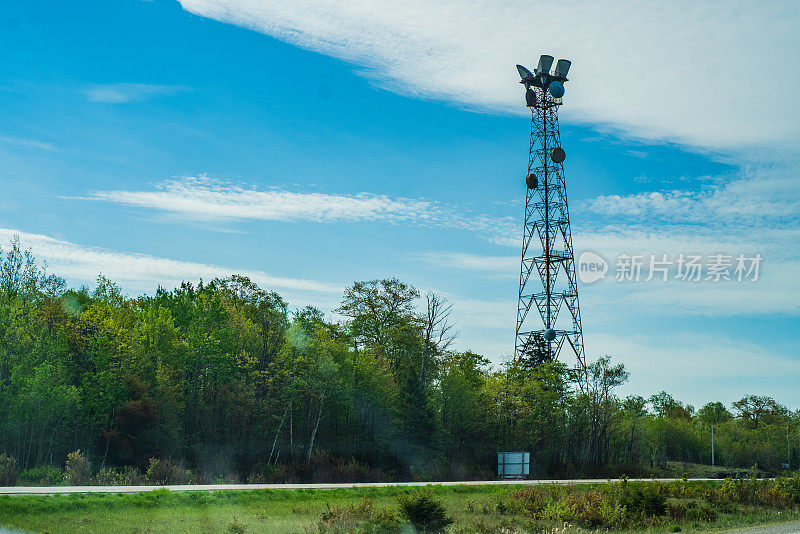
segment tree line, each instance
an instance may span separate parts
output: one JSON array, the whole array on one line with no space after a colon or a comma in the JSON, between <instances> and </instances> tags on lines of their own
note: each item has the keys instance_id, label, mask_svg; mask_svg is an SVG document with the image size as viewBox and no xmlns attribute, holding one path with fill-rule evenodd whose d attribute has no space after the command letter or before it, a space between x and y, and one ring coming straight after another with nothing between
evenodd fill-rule
<instances>
[{"instance_id":1,"label":"tree line","mask_svg":"<svg viewBox=\"0 0 800 534\"><path fill-rule=\"evenodd\" d=\"M455 334L448 301L435 294L422 295L412 286L396 279L357 282L345 290L338 312L343 320L331 320L313 306L291 311L280 295L237 275L130 298L112 281L100 275L95 288L69 288L62 278L48 273L16 239L0 255L0 453L13 457L20 469L64 465L67 455L80 449L96 469L146 468L156 459L189 469L200 480L230 479L251 481L494 478L498 451L531 450L533 476L647 474L674 461L711 464L713 435L715 464L732 468L756 465L769 469L798 466L800 415L767 396L747 395L729 407L714 401L696 410L662 391L649 397L617 395L617 389L629 379L625 367L604 356L589 364L580 385L567 365L541 357L541 350L495 367L479 353L452 350Z\"/></svg>"}]
</instances>

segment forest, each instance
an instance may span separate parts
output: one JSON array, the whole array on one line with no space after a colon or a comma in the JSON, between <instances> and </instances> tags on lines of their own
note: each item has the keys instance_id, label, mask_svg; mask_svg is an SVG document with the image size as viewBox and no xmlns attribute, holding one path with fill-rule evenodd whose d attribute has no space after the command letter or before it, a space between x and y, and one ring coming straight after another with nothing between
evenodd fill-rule
<instances>
[{"instance_id":1,"label":"forest","mask_svg":"<svg viewBox=\"0 0 800 534\"><path fill-rule=\"evenodd\" d=\"M0 468L15 469L20 479L56 479L83 468L86 480L136 482L144 477L168 482L240 481L245 482L496 479L497 451L530 450L534 477L648 475L672 462L707 464L713 463L734 470L755 465L772 471L799 466L800 415L768 396L742 392L742 398L728 406L712 400L697 409L661 391L648 396L622 396L617 392L629 377L623 365L604 355L590 362L584 375L557 361L547 361L542 350L496 365L477 353L452 350L456 330L450 317L451 304L435 293L424 294L397 278L356 282L345 290L334 321L313 306L291 310L279 294L238 275L156 290L154 294L129 297L112 281L100 275L95 287L69 288L63 279L51 273L15 238L0 254Z\"/></svg>"}]
</instances>

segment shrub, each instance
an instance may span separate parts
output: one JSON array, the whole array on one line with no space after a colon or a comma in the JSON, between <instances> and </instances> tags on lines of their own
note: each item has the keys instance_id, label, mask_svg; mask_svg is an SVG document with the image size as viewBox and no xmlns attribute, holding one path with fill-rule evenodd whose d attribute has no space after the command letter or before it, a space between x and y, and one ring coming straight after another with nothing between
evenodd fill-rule
<instances>
[{"instance_id":1,"label":"shrub","mask_svg":"<svg viewBox=\"0 0 800 534\"><path fill-rule=\"evenodd\" d=\"M554 500L550 501L542 512L541 518L570 523L576 523L587 528L595 528L603 526L618 528L625 526L628 522L628 516L625 508L608 495L595 491L573 491L565 494Z\"/></svg>"},{"instance_id":2,"label":"shrub","mask_svg":"<svg viewBox=\"0 0 800 534\"><path fill-rule=\"evenodd\" d=\"M13 486L17 484L19 473L18 465L16 459L3 453L4 454L0 454L0 486Z\"/></svg>"},{"instance_id":3,"label":"shrub","mask_svg":"<svg viewBox=\"0 0 800 534\"><path fill-rule=\"evenodd\" d=\"M573 486L553 486L545 488L525 488L514 493L512 502L533 519L555 520L561 522L573 523L589 528L598 528L602 527L615 529L657 524L667 512L667 497L662 493L666 490L663 484L629 483L624 477L621 481L605 485L597 489L580 489ZM675 513L683 514L683 509L676 509Z\"/></svg>"},{"instance_id":4,"label":"shrub","mask_svg":"<svg viewBox=\"0 0 800 534\"><path fill-rule=\"evenodd\" d=\"M697 522L701 521L706 522L712 522L716 521L718 517L718 513L714 510L705 506L698 506L695 501L691 501L684 503L672 503L668 505L668 516L672 519L679 521L683 520Z\"/></svg>"},{"instance_id":5,"label":"shrub","mask_svg":"<svg viewBox=\"0 0 800 534\"><path fill-rule=\"evenodd\" d=\"M64 479L64 473L62 469L52 466L39 466L33 468L27 469L21 472L19 476L19 481L24 484L35 485L50 486L63 483Z\"/></svg>"},{"instance_id":6,"label":"shrub","mask_svg":"<svg viewBox=\"0 0 800 534\"><path fill-rule=\"evenodd\" d=\"M800 502L800 479L797 474L792 477L785 477L772 480L759 480L752 476L746 479L730 478L725 479L718 487L705 493L704 497L706 501L721 509L731 503L758 506L772 507L781 510L791 508Z\"/></svg>"},{"instance_id":7,"label":"shrub","mask_svg":"<svg viewBox=\"0 0 800 534\"><path fill-rule=\"evenodd\" d=\"M97 474L95 478L97 485L120 485L120 474L112 468L102 468Z\"/></svg>"},{"instance_id":8,"label":"shrub","mask_svg":"<svg viewBox=\"0 0 800 534\"><path fill-rule=\"evenodd\" d=\"M641 483L633 484L629 483L623 485L623 490L621 493L619 501L621 505L625 507L629 513L640 514L646 517L650 517L663 516L667 510L667 501L665 496L660 493L658 486L648 483Z\"/></svg>"},{"instance_id":9,"label":"shrub","mask_svg":"<svg viewBox=\"0 0 800 534\"><path fill-rule=\"evenodd\" d=\"M718 518L718 513L714 510L708 507L702 506L704 507L696 507L692 509L687 513L686 518L689 520L711 522L715 522Z\"/></svg>"},{"instance_id":10,"label":"shrub","mask_svg":"<svg viewBox=\"0 0 800 534\"><path fill-rule=\"evenodd\" d=\"M91 481L91 465L88 459L83 455L80 449L68 454L64 471L64 480L67 485L88 485Z\"/></svg>"},{"instance_id":11,"label":"shrub","mask_svg":"<svg viewBox=\"0 0 800 534\"><path fill-rule=\"evenodd\" d=\"M247 529L246 525L239 523L236 517L234 517L232 522L228 523L228 532L232 534L244 534Z\"/></svg>"},{"instance_id":12,"label":"shrub","mask_svg":"<svg viewBox=\"0 0 800 534\"><path fill-rule=\"evenodd\" d=\"M774 481L763 481L759 489L758 494L759 504L783 510L794 506L797 501L792 487L783 480L779 479Z\"/></svg>"},{"instance_id":13,"label":"shrub","mask_svg":"<svg viewBox=\"0 0 800 534\"><path fill-rule=\"evenodd\" d=\"M178 464L169 460L162 460L151 458L145 476L146 480L151 483L160 485L171 484L183 484L187 483L190 477L190 473Z\"/></svg>"},{"instance_id":14,"label":"shrub","mask_svg":"<svg viewBox=\"0 0 800 534\"><path fill-rule=\"evenodd\" d=\"M346 507L328 506L326 511L320 517L314 531L320 534L359 533L379 533L390 532L399 530L400 523L395 512L390 509L375 510L373 501L365 497L356 505L350 505Z\"/></svg>"},{"instance_id":15,"label":"shrub","mask_svg":"<svg viewBox=\"0 0 800 534\"><path fill-rule=\"evenodd\" d=\"M398 497L401 513L416 529L425 532L442 532L444 528L453 523L453 520L447 515L446 510L441 502L433 497L432 491L429 489L409 494L401 495Z\"/></svg>"},{"instance_id":16,"label":"shrub","mask_svg":"<svg viewBox=\"0 0 800 534\"><path fill-rule=\"evenodd\" d=\"M513 498L518 502L524 511L531 515L532 518L537 519L541 517L541 513L545 509L547 502L547 496L544 490L533 487L528 487L517 491L513 494Z\"/></svg>"},{"instance_id":17,"label":"shrub","mask_svg":"<svg viewBox=\"0 0 800 534\"><path fill-rule=\"evenodd\" d=\"M789 476L779 478L778 480L785 488L788 494L791 495L795 503L800 503L800 470L798 470Z\"/></svg>"},{"instance_id":18,"label":"shrub","mask_svg":"<svg viewBox=\"0 0 800 534\"><path fill-rule=\"evenodd\" d=\"M132 466L125 466L120 474L118 474L119 478L119 485L143 485L146 481L144 476L141 472L138 467Z\"/></svg>"}]
</instances>

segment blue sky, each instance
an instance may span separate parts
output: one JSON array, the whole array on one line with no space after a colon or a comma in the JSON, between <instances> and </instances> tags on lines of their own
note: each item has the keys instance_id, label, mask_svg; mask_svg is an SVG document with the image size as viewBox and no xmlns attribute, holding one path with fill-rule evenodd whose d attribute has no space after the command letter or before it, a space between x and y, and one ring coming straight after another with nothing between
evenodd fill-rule
<instances>
[{"instance_id":1,"label":"blue sky","mask_svg":"<svg viewBox=\"0 0 800 534\"><path fill-rule=\"evenodd\" d=\"M4 246L15 233L57 272L74 284L90 284L101 271L132 294L239 271L283 295L294 308L313 303L329 313L336 308L343 288L354 280L396 276L422 289L443 293L453 304L461 349L472 348L498 361L512 351L529 122L513 64L533 65L542 51L574 60L561 115L575 250L599 253L612 266L606 280L580 286L586 348L589 359L606 354L626 363L632 374L624 393L651 394L663 388L696 405L713 400L732 401L746 393L769 394L795 407L800 406L800 283L796 280L800 234L800 77L793 66L800 10L791 2L730 7L730 2L660 6L572 1L537 10L528 3L407 2L387 8L368 2L216 0L69 3L32 1L4 7L0 20L0 237ZM763 255L757 282L613 281L616 256L623 254Z\"/></svg>"}]
</instances>

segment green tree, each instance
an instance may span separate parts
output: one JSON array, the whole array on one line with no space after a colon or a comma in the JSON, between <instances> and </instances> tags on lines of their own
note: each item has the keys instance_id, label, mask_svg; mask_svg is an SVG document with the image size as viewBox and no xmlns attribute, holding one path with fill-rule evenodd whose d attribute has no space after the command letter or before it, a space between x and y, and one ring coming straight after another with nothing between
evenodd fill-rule
<instances>
[{"instance_id":1,"label":"green tree","mask_svg":"<svg viewBox=\"0 0 800 534\"><path fill-rule=\"evenodd\" d=\"M613 394L614 389L625 383L629 376L622 363L611 366L610 357L605 356L587 365L586 378L586 392L580 395L578 399L584 399L589 418L590 430L590 456L592 464L596 467L607 459L609 432L614 416L617 411L618 400Z\"/></svg>"},{"instance_id":2,"label":"green tree","mask_svg":"<svg viewBox=\"0 0 800 534\"><path fill-rule=\"evenodd\" d=\"M786 407L776 402L773 398L768 396L747 395L732 404L732 406L738 413L738 417L752 425L753 429L758 429L760 424L770 424L782 419L784 421L788 411Z\"/></svg>"}]
</instances>

